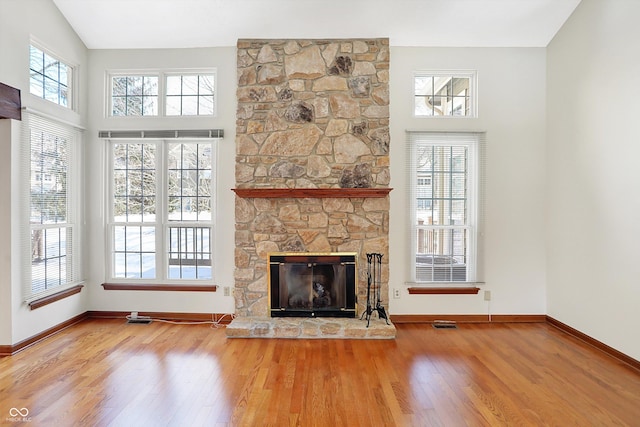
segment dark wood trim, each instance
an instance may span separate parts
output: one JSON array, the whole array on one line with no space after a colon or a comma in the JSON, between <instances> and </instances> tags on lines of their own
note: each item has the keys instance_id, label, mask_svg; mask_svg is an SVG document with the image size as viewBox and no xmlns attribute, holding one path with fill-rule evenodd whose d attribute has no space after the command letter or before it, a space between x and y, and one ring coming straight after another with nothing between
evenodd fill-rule
<instances>
[{"instance_id":1,"label":"dark wood trim","mask_svg":"<svg viewBox=\"0 0 640 427\"><path fill-rule=\"evenodd\" d=\"M409 294L473 294L478 294L480 288L474 287L475 288L467 287L409 287L408 290Z\"/></svg>"},{"instance_id":2,"label":"dark wood trim","mask_svg":"<svg viewBox=\"0 0 640 427\"><path fill-rule=\"evenodd\" d=\"M77 285L70 288L66 289L36 300L29 302L28 304L31 310L37 309L55 302L68 297L75 294L80 293L84 285Z\"/></svg>"},{"instance_id":3,"label":"dark wood trim","mask_svg":"<svg viewBox=\"0 0 640 427\"><path fill-rule=\"evenodd\" d=\"M153 319L157 319L174 321L195 322L217 322L224 325L229 324L233 318L230 314L212 313L185 313L163 312L138 312L138 316L147 316ZM112 311L87 311L87 318L119 319L124 319L132 312Z\"/></svg>"},{"instance_id":4,"label":"dark wood trim","mask_svg":"<svg viewBox=\"0 0 640 427\"><path fill-rule=\"evenodd\" d=\"M620 361L629 365L635 369L640 371L640 361L633 358L591 337L552 317L547 315L546 318L547 323L576 338L602 351Z\"/></svg>"},{"instance_id":5,"label":"dark wood trim","mask_svg":"<svg viewBox=\"0 0 640 427\"><path fill-rule=\"evenodd\" d=\"M20 90L2 83L0 83L0 119L10 119L21 120L21 103Z\"/></svg>"},{"instance_id":6,"label":"dark wood trim","mask_svg":"<svg viewBox=\"0 0 640 427\"><path fill-rule=\"evenodd\" d=\"M45 330L31 337L21 341L13 345L0 346L0 356L10 356L55 334L60 331L80 322L89 317L86 312L69 319L59 324Z\"/></svg>"},{"instance_id":7,"label":"dark wood trim","mask_svg":"<svg viewBox=\"0 0 640 427\"><path fill-rule=\"evenodd\" d=\"M185 285L163 284L128 284L106 283L101 284L105 290L124 290L147 291L179 291L202 292L216 292L218 287L217 285Z\"/></svg>"},{"instance_id":8,"label":"dark wood trim","mask_svg":"<svg viewBox=\"0 0 640 427\"><path fill-rule=\"evenodd\" d=\"M443 321L463 323L542 323L546 322L546 315L490 315L485 314L469 315L457 315L453 314L439 315L427 314L429 315L391 315L391 319L393 323L433 323L439 321Z\"/></svg>"},{"instance_id":9,"label":"dark wood trim","mask_svg":"<svg viewBox=\"0 0 640 427\"><path fill-rule=\"evenodd\" d=\"M388 195L392 188L236 188L231 191L234 191L238 197L245 198L381 198Z\"/></svg>"}]
</instances>

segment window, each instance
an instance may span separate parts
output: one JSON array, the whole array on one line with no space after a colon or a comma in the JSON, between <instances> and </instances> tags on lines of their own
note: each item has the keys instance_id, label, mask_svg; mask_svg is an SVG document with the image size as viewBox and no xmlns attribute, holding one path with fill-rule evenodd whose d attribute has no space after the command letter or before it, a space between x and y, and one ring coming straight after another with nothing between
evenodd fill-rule
<instances>
[{"instance_id":1,"label":"window","mask_svg":"<svg viewBox=\"0 0 640 427\"><path fill-rule=\"evenodd\" d=\"M475 117L475 96L476 76L475 72L442 73L415 73L414 78L414 116L421 117L453 116L464 117Z\"/></svg>"},{"instance_id":2,"label":"window","mask_svg":"<svg viewBox=\"0 0 640 427\"><path fill-rule=\"evenodd\" d=\"M110 231L111 239L111 278L117 281L140 280L151 283L213 280L212 254L214 207L213 200L215 153L212 140L201 141L161 140L148 141L132 140L128 141L111 141L110 148L112 162Z\"/></svg>"},{"instance_id":3,"label":"window","mask_svg":"<svg viewBox=\"0 0 640 427\"><path fill-rule=\"evenodd\" d=\"M410 190L411 239L411 282L473 282L477 280L477 236L481 227L481 173L484 135L477 133L452 133L408 132L408 138L410 182L416 183Z\"/></svg>"},{"instance_id":4,"label":"window","mask_svg":"<svg viewBox=\"0 0 640 427\"><path fill-rule=\"evenodd\" d=\"M57 58L32 45L30 47L30 93L36 96L66 107L71 108L71 85L73 73L73 68L61 61Z\"/></svg>"},{"instance_id":5,"label":"window","mask_svg":"<svg viewBox=\"0 0 640 427\"><path fill-rule=\"evenodd\" d=\"M169 116L181 115L185 116L196 115L214 115L214 74L197 74L195 75L173 75L167 76L166 82L166 115Z\"/></svg>"},{"instance_id":6,"label":"window","mask_svg":"<svg viewBox=\"0 0 640 427\"><path fill-rule=\"evenodd\" d=\"M417 205L418 209L427 209L431 208L432 196L431 175L423 172L419 172L417 180Z\"/></svg>"},{"instance_id":7,"label":"window","mask_svg":"<svg viewBox=\"0 0 640 427\"><path fill-rule=\"evenodd\" d=\"M109 78L109 114L114 117L132 116L137 117L199 116L215 116L215 72L172 73L157 71L149 72L122 72L111 74Z\"/></svg>"},{"instance_id":8,"label":"window","mask_svg":"<svg viewBox=\"0 0 640 427\"><path fill-rule=\"evenodd\" d=\"M30 178L24 181L29 184L27 205L29 218L28 229L23 233L25 250L24 275L28 279L24 281L23 293L27 301L55 292L68 285L75 285L80 281L79 236L78 219L79 215L78 180L75 167L80 136L74 129L28 113L24 120L23 137L25 141L24 162Z\"/></svg>"},{"instance_id":9,"label":"window","mask_svg":"<svg viewBox=\"0 0 640 427\"><path fill-rule=\"evenodd\" d=\"M130 76L113 76L111 80L111 115L116 116L158 116L158 76L150 75L132 75Z\"/></svg>"}]
</instances>

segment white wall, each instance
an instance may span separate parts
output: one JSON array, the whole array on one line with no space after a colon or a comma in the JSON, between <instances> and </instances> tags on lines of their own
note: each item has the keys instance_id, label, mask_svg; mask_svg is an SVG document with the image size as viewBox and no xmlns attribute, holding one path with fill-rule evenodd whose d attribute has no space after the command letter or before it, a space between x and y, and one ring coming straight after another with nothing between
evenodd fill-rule
<instances>
[{"instance_id":1,"label":"white wall","mask_svg":"<svg viewBox=\"0 0 640 427\"><path fill-rule=\"evenodd\" d=\"M404 189L406 185L404 140L406 129L451 130L487 130L489 159L486 240L485 289L492 291L491 311L502 314L544 314L546 310L543 227L544 195L545 77L545 49L461 49L391 48L391 156L392 192L390 270L390 286L403 288L408 277L404 262L407 256L406 231L408 227ZM233 299L219 293L104 291L100 285L104 280L104 143L96 138L98 130L129 128L147 129L160 128L223 128L226 132L219 151L217 243L219 285L233 286L233 240L234 224L233 193L229 190L234 186L236 85L235 48L177 50L91 51L90 56L90 147L87 151L89 197L88 212L90 235L90 310L201 312L233 312ZM218 71L218 117L209 120L195 119L187 123L167 120L141 119L124 120L109 118L105 115L105 75L108 70L168 68L172 67L198 68L215 66ZM412 72L423 69L478 69L480 93L480 117L476 119L415 119L412 115ZM395 314L422 314L441 313L470 314L487 313L489 308L482 295L434 296L411 296L403 292L401 300L390 299L390 313Z\"/></svg>"},{"instance_id":2,"label":"white wall","mask_svg":"<svg viewBox=\"0 0 640 427\"><path fill-rule=\"evenodd\" d=\"M11 261L11 203L1 203L0 206L0 345L8 345L12 343L12 310L11 299L12 289L11 274L12 270ZM11 137L13 120L0 120L0 151L2 154L0 157L0 181L6 185L0 185L0 200L11 200Z\"/></svg>"},{"instance_id":3,"label":"white wall","mask_svg":"<svg viewBox=\"0 0 640 427\"><path fill-rule=\"evenodd\" d=\"M204 292L116 291L105 291L101 285L106 280L105 263L105 216L105 141L97 138L99 130L132 129L140 130L159 129L224 129L225 137L218 145L217 195L216 199L218 215L215 226L215 238L216 285L233 288L234 272L234 194L231 190L235 183L236 47L227 48L140 50L94 50L90 52L90 90L88 145L86 155L88 196L87 211L90 244L88 248L88 286L90 294L90 310L109 311L145 311L191 313L234 313L234 297L224 295L221 288L216 293ZM196 117L186 118L131 117L121 118L108 117L106 113L106 76L108 71L119 70L180 69L217 68L217 118Z\"/></svg>"},{"instance_id":4,"label":"white wall","mask_svg":"<svg viewBox=\"0 0 640 427\"><path fill-rule=\"evenodd\" d=\"M22 105L77 125L82 126L84 116L29 94L29 47L32 37L68 63L77 67L80 73L77 89L86 95L86 82L83 77L87 51L85 47L50 0L1 0L0 5L0 48L3 58L0 62L0 81L21 90ZM20 235L16 232L28 218L22 218L18 208L20 200L24 195L20 193L19 178L21 174L19 164L21 122L13 121L10 126L4 125L2 133L2 164L3 172L10 175L10 190L4 187L2 191L11 191L4 198L0 218L4 224L10 214L10 238L0 240L0 258L2 265L10 264L10 269L2 269L0 282L2 299L0 306L4 316L10 315L9 332L6 326L0 327L0 345L12 345L87 311L87 290L32 312L22 300L19 250ZM77 99L80 110L86 106L86 96Z\"/></svg>"},{"instance_id":5,"label":"white wall","mask_svg":"<svg viewBox=\"0 0 640 427\"><path fill-rule=\"evenodd\" d=\"M391 48L390 90L391 94L391 143L390 154L392 183L390 222L390 288L401 288L401 299L390 299L390 314L487 314L490 309L492 314L546 314L544 225L545 187L545 48ZM404 191L407 185L405 162L405 130L470 130L487 132L487 147L486 224L484 240L484 284L479 295L408 295L404 282L410 279L406 266L409 252L407 233L408 224L407 203ZM420 70L478 70L478 119L450 118L413 118L412 74ZM483 300L483 290L491 290L492 300L489 304Z\"/></svg>"},{"instance_id":6,"label":"white wall","mask_svg":"<svg viewBox=\"0 0 640 427\"><path fill-rule=\"evenodd\" d=\"M640 361L640 281L640 238L640 223L637 216L640 211L640 168L638 164L640 157L640 87L638 80L640 73L640 27L637 22L640 11L640 3L634 0L584 0L548 47L548 75L547 216L548 315Z\"/></svg>"}]
</instances>

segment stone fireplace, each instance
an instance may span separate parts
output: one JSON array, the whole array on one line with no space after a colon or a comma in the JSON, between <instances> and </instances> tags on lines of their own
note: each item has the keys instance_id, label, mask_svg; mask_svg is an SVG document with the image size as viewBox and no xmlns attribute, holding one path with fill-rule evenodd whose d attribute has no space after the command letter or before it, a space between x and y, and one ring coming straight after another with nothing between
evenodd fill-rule
<instances>
[{"instance_id":1,"label":"stone fireplace","mask_svg":"<svg viewBox=\"0 0 640 427\"><path fill-rule=\"evenodd\" d=\"M268 275L270 311L271 317L339 317L356 318L356 298L357 276L356 261L358 254L354 253L305 253L276 253L268 255Z\"/></svg>"},{"instance_id":2,"label":"stone fireplace","mask_svg":"<svg viewBox=\"0 0 640 427\"><path fill-rule=\"evenodd\" d=\"M239 40L237 46L237 95L235 233L235 303L237 317L268 317L271 304L269 288L269 253L353 253L358 266L366 266L366 252L385 253L382 269L381 293L388 304L389 172L389 39L376 39L320 40ZM366 302L366 271L359 267L354 270L358 303L354 313L362 313ZM298 305L309 304L306 293Z\"/></svg>"}]
</instances>

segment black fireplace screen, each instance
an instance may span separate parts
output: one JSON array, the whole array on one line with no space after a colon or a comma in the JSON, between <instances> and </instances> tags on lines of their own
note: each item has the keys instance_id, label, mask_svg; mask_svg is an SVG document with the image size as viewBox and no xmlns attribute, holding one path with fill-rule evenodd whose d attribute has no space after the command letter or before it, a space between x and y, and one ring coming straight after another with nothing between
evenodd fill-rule
<instances>
[{"instance_id":1,"label":"black fireplace screen","mask_svg":"<svg viewBox=\"0 0 640 427\"><path fill-rule=\"evenodd\" d=\"M306 253L269 254L269 273L270 309L272 317L356 317L356 253L350 253L310 254Z\"/></svg>"}]
</instances>

